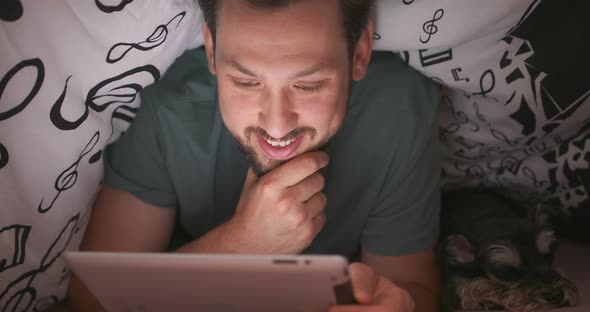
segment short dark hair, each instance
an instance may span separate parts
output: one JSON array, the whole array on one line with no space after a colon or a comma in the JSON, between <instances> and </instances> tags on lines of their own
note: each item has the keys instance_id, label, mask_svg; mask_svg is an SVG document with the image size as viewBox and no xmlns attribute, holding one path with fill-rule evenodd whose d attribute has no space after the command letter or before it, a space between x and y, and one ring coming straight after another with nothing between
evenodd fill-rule
<instances>
[{"instance_id":1,"label":"short dark hair","mask_svg":"<svg viewBox=\"0 0 590 312\"><path fill-rule=\"evenodd\" d=\"M350 56L352 57L355 47L363 31L366 27L369 20L370 10L373 5L375 0L340 0L344 32L345 37L347 41ZM216 16L218 0L198 0L198 3L203 13L204 18L211 32L214 45L216 36ZM245 0L252 6L257 8L272 9L281 9L298 0ZM324 0L315 0L319 2Z\"/></svg>"}]
</instances>

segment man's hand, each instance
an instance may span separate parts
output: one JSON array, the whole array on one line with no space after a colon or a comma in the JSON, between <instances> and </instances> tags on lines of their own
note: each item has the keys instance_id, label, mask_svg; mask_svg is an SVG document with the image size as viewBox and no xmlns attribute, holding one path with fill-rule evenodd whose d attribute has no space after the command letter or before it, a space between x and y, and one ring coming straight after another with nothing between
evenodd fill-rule
<instances>
[{"instance_id":1,"label":"man's hand","mask_svg":"<svg viewBox=\"0 0 590 312\"><path fill-rule=\"evenodd\" d=\"M309 246L315 236L322 228L325 222L325 215L323 211L326 204L326 197L322 191L324 184L324 177L317 171L328 164L328 157L325 152L317 151L304 154L285 163L258 179L250 168L245 181L238 206L232 219L225 224L224 230L227 237L231 237L238 252L242 250L249 253L286 254L292 254L299 253Z\"/></svg>"},{"instance_id":2,"label":"man's hand","mask_svg":"<svg viewBox=\"0 0 590 312\"><path fill-rule=\"evenodd\" d=\"M336 305L331 307L329 312L392 312L410 312L414 311L415 305L413 299L407 291L397 286L385 277L376 275L374 271L368 266L362 263L352 263L349 268L353 286L353 290L355 298L358 303L357 305Z\"/></svg>"}]
</instances>

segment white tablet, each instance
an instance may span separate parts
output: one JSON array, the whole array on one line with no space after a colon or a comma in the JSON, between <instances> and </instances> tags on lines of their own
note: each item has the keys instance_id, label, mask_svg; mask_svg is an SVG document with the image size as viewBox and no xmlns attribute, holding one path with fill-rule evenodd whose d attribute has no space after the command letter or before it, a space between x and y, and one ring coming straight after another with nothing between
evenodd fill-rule
<instances>
[{"instance_id":1,"label":"white tablet","mask_svg":"<svg viewBox=\"0 0 590 312\"><path fill-rule=\"evenodd\" d=\"M66 252L65 258L70 267L107 310L112 312L125 311L199 311L236 312L240 311L325 312L331 304L351 304L354 300L348 273L348 261L340 256L299 255L294 256L197 254L80 252Z\"/></svg>"}]
</instances>

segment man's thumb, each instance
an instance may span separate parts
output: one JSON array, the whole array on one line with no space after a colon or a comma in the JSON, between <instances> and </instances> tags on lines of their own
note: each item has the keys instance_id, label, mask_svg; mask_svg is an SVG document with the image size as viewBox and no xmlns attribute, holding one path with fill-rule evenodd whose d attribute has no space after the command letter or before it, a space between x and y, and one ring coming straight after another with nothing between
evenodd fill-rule
<instances>
[{"instance_id":1,"label":"man's thumb","mask_svg":"<svg viewBox=\"0 0 590 312\"><path fill-rule=\"evenodd\" d=\"M377 281L377 277L371 268L365 264L361 263L352 263L349 268L352 281L354 295L357 302L362 305L371 304Z\"/></svg>"}]
</instances>

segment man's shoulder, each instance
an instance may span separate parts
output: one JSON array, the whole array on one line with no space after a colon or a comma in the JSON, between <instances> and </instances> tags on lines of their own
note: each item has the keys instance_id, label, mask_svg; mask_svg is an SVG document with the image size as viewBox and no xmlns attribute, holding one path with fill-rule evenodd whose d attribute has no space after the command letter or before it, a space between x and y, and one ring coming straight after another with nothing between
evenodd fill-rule
<instances>
[{"instance_id":1,"label":"man's shoulder","mask_svg":"<svg viewBox=\"0 0 590 312\"><path fill-rule=\"evenodd\" d=\"M173 63L161 79L144 90L141 94L141 105L140 112L144 110L144 116L150 116L150 123L144 123L147 127L158 128L159 136L167 138L160 143L165 148L176 151L190 145L202 150L208 150L212 142L217 142L221 121L217 104L216 79L209 71L205 52L203 48L198 49L188 50Z\"/></svg>"},{"instance_id":2,"label":"man's shoulder","mask_svg":"<svg viewBox=\"0 0 590 312\"><path fill-rule=\"evenodd\" d=\"M432 112L430 117L434 116L436 109L439 90L439 86L430 79L417 71L405 63L398 55L391 52L373 52L367 73L363 79L354 83L351 95L351 105L360 105L356 102L360 102L363 105L376 105L392 112L409 112L425 109Z\"/></svg>"},{"instance_id":3,"label":"man's shoulder","mask_svg":"<svg viewBox=\"0 0 590 312\"><path fill-rule=\"evenodd\" d=\"M402 61L397 54L389 52L374 52L367 73L363 79L354 83L351 92L349 110L349 117L357 123L366 124L366 128L377 128L381 131L416 131L415 124L434 126L437 116L437 109L440 87L430 79L421 74ZM404 129L409 127L413 129Z\"/></svg>"},{"instance_id":4,"label":"man's shoulder","mask_svg":"<svg viewBox=\"0 0 590 312\"><path fill-rule=\"evenodd\" d=\"M344 122L333 142L333 151L330 155L342 159L339 163L346 167L348 171L357 170L372 172L371 176L358 173L358 176L366 176L372 179L386 173L385 168L397 168L396 174L399 178L408 170L413 170L408 166L426 146L432 143L438 130L437 107L440 87L407 65L396 55L390 52L374 53L366 76L360 81L355 82L352 88L348 112ZM363 163L363 166L350 166L356 163Z\"/></svg>"},{"instance_id":5,"label":"man's shoulder","mask_svg":"<svg viewBox=\"0 0 590 312\"><path fill-rule=\"evenodd\" d=\"M209 71L204 47L185 51L182 55L177 58L159 81L149 86L141 93L142 101L142 106L144 103L154 106L153 109L159 111L170 111L174 113L186 114L196 109L216 109L216 82L213 75Z\"/></svg>"}]
</instances>

